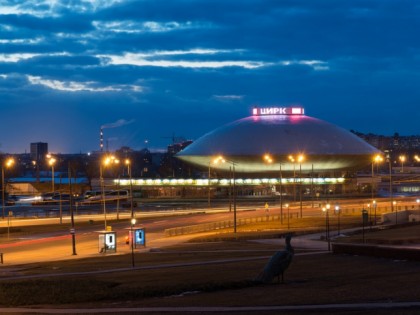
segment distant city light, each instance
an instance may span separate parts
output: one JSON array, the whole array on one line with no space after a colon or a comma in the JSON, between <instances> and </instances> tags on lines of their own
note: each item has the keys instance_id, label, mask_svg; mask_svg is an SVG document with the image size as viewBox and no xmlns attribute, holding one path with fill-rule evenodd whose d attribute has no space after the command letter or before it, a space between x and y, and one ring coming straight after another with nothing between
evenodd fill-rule
<instances>
[{"instance_id":1,"label":"distant city light","mask_svg":"<svg viewBox=\"0 0 420 315\"><path fill-rule=\"evenodd\" d=\"M209 179L132 179L131 184L139 186L209 186ZM344 183L346 179L342 177L330 178L314 178L310 179L306 178L287 178L283 177L281 180L283 184L293 184L300 181L303 184L331 184ZM252 186L264 184L270 184L275 185L280 183L280 179L276 178L244 178L246 179L238 178L234 180L236 185L248 185ZM233 179L211 179L211 184L217 186L227 186L233 183ZM113 182L117 185L126 186L130 185L130 179L114 179Z\"/></svg>"}]
</instances>

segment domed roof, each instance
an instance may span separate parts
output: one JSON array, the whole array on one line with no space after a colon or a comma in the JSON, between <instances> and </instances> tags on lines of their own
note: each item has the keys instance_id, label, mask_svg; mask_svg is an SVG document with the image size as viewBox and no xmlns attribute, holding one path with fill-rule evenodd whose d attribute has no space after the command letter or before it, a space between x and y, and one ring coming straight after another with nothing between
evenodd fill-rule
<instances>
[{"instance_id":1,"label":"domed roof","mask_svg":"<svg viewBox=\"0 0 420 315\"><path fill-rule=\"evenodd\" d=\"M221 155L234 162L238 171L245 172L252 172L279 169L279 163L284 163L283 170L291 170L294 166L288 159L289 155L305 154L305 161L300 165L303 169L330 170L344 169L369 164L373 155L380 152L360 138L345 129L324 121L304 115L255 115L238 120L214 130L204 135L187 147L177 155L180 159L207 167L216 156ZM268 153L273 156L274 165L269 166L263 162L262 156ZM218 167L227 169L228 165Z\"/></svg>"}]
</instances>

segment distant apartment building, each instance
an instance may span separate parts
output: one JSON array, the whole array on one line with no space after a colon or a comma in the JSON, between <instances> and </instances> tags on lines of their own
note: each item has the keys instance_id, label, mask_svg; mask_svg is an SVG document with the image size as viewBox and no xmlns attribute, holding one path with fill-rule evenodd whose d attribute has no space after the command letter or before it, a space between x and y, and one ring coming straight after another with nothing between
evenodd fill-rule
<instances>
[{"instance_id":1,"label":"distant apartment building","mask_svg":"<svg viewBox=\"0 0 420 315\"><path fill-rule=\"evenodd\" d=\"M370 133L366 134L354 131L352 131L353 133L361 138L373 146L382 151L395 151L399 152L406 151L411 151L420 150L420 136L418 135L406 136L402 136L397 133L391 136L378 135Z\"/></svg>"},{"instance_id":2,"label":"distant apartment building","mask_svg":"<svg viewBox=\"0 0 420 315\"><path fill-rule=\"evenodd\" d=\"M37 162L43 160L41 159L45 159L45 157L48 153L48 143L41 142L38 142L34 143L30 143L30 155L32 160Z\"/></svg>"},{"instance_id":3,"label":"distant apartment building","mask_svg":"<svg viewBox=\"0 0 420 315\"><path fill-rule=\"evenodd\" d=\"M183 140L183 141L176 143L174 143L168 146L167 149L168 154L173 155L181 151L188 146L194 141L190 140Z\"/></svg>"}]
</instances>

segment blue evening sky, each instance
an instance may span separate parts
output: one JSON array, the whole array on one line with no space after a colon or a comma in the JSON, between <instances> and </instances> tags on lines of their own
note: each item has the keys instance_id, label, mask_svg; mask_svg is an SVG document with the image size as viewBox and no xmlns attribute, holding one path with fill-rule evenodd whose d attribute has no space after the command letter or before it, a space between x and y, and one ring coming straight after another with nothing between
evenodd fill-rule
<instances>
[{"instance_id":1,"label":"blue evening sky","mask_svg":"<svg viewBox=\"0 0 420 315\"><path fill-rule=\"evenodd\" d=\"M131 0L0 0L0 151L14 154L29 151L29 142L48 142L52 153L88 152L99 149L99 132L102 125L110 151L126 145L135 149L147 148L165 148L171 141L172 136L194 139L226 123L248 116L253 106L286 105L299 104L305 108L307 115L331 122L346 129L389 135L397 132L403 135L419 134L420 112L420 2L415 0L368 0L360 1L308 0Z\"/></svg>"}]
</instances>

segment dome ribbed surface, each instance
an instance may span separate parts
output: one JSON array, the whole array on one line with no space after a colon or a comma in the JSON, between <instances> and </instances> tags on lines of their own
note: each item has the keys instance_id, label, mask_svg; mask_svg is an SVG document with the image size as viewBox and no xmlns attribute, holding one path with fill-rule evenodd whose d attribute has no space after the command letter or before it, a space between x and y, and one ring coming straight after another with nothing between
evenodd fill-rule
<instances>
[{"instance_id":1,"label":"dome ribbed surface","mask_svg":"<svg viewBox=\"0 0 420 315\"><path fill-rule=\"evenodd\" d=\"M281 115L271 115L267 116L252 116L241 119L216 129L199 138L177 155L180 159L204 166L209 164L215 156L222 155L228 159L232 159L239 170L243 172L251 172L268 170L261 157L268 152L275 158L275 163L287 163L287 155L303 153L307 157L303 167L307 169L311 167L316 163L316 168L320 170L329 169L333 170L354 167L361 164L368 164L374 154L380 153L378 150L347 130L332 124L309 116ZM290 164L284 167L290 169Z\"/></svg>"}]
</instances>

